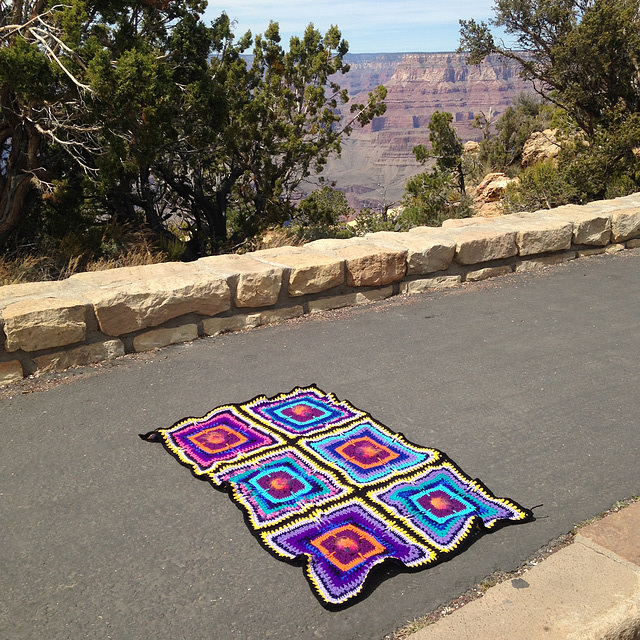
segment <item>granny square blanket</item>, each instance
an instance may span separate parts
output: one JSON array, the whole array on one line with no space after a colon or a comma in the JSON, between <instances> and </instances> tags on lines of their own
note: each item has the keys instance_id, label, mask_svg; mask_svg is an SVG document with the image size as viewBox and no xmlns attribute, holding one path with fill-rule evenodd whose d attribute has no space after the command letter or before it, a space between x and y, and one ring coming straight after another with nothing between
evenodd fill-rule
<instances>
[{"instance_id":1,"label":"granny square blanket","mask_svg":"<svg viewBox=\"0 0 640 640\"><path fill-rule=\"evenodd\" d=\"M166 430L161 428L141 436L145 440L162 442L166 449L197 476L226 491L244 513L247 524L262 544L276 556L291 562L305 561L307 576L324 606L342 605L361 593L372 569L389 560L413 570L442 560L461 550L482 533L510 523L531 520L532 512L507 499L495 497L480 481L468 478L442 451L415 445L349 403L310 385L273 397L259 396L243 404L220 406L201 418L185 418Z\"/></svg>"}]
</instances>

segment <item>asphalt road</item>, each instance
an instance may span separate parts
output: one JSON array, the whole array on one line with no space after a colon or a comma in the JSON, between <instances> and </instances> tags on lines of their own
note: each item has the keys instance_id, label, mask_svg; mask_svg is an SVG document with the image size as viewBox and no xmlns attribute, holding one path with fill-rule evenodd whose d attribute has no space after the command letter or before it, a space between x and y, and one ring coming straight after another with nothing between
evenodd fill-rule
<instances>
[{"instance_id":1,"label":"asphalt road","mask_svg":"<svg viewBox=\"0 0 640 640\"><path fill-rule=\"evenodd\" d=\"M452 599L495 570L511 570L546 543L620 500L640 492L640 430L638 426L640 350L640 250L586 259L534 274L515 275L448 292L421 296L234 335L205 339L66 376L52 389L24 394L30 383L15 388L16 395L0 401L0 639L149 639L375 639ZM346 399L415 442L443 450L469 475L481 478L496 495L510 497L525 506L539 505L536 521L491 533L450 561L416 573L400 573L382 583L366 599L340 612L325 611L314 597L301 568L277 560L262 549L244 525L242 515L227 497L195 478L159 446L141 441L136 434L263 393L271 395L311 382Z\"/></svg>"}]
</instances>

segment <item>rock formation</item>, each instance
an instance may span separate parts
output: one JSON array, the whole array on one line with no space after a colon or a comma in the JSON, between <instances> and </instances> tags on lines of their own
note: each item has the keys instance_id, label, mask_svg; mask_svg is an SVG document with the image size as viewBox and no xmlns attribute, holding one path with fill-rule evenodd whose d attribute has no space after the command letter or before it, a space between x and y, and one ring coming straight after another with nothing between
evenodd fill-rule
<instances>
[{"instance_id":1,"label":"rock formation","mask_svg":"<svg viewBox=\"0 0 640 640\"><path fill-rule=\"evenodd\" d=\"M557 130L547 129L541 132L534 132L524 145L522 153L522 167L530 167L540 161L557 158L561 148L556 138L556 134Z\"/></svg>"},{"instance_id":2,"label":"rock formation","mask_svg":"<svg viewBox=\"0 0 640 640\"><path fill-rule=\"evenodd\" d=\"M358 209L364 206L377 208L397 202L401 197L405 180L424 169L414 159L412 148L418 144L428 144L428 125L431 115L437 110L451 112L454 116L454 125L462 141L482 139L482 132L473 128L475 114L491 110L497 119L517 94L532 87L519 77L517 66L496 56L491 56L480 66L467 65L464 54L444 53L350 55L351 72L338 80L347 89L355 102L365 102L369 91L379 84L387 86L387 112L366 127L355 129L350 139L344 141L342 157L330 161L323 175L346 193L351 205ZM347 104L342 110L347 118L349 109Z\"/></svg>"},{"instance_id":3,"label":"rock formation","mask_svg":"<svg viewBox=\"0 0 640 640\"><path fill-rule=\"evenodd\" d=\"M474 207L477 215L485 217L490 217L502 214L502 200L506 192L507 186L511 183L518 180L517 178L510 178L503 173L499 172L493 172L486 175L476 188L473 194L474 200Z\"/></svg>"}]
</instances>

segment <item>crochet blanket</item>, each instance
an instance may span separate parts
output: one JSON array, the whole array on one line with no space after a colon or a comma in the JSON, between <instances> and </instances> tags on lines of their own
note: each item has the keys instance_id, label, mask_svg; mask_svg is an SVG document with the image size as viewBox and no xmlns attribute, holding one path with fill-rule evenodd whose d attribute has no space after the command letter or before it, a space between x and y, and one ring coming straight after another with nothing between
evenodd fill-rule
<instances>
[{"instance_id":1,"label":"crochet blanket","mask_svg":"<svg viewBox=\"0 0 640 640\"><path fill-rule=\"evenodd\" d=\"M532 513L511 500L495 497L481 481L468 478L442 451L413 444L350 403L310 385L270 398L261 395L243 404L219 406L201 418L185 418L166 430L162 428L140 436L145 440L162 442L168 451L195 474L226 492L245 514L246 523L260 542L277 556L288 561L304 560L307 576L324 606L342 605L362 593L365 582L375 567L392 560L411 570L428 566L464 549L476 536L508 524L530 520Z\"/></svg>"}]
</instances>

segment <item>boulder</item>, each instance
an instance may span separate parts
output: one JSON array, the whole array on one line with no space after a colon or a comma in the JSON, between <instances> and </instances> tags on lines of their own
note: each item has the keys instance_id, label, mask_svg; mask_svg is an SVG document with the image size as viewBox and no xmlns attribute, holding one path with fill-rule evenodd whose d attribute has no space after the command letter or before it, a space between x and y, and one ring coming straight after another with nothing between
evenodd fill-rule
<instances>
[{"instance_id":1,"label":"boulder","mask_svg":"<svg viewBox=\"0 0 640 640\"><path fill-rule=\"evenodd\" d=\"M557 129L547 129L541 132L534 132L524 145L522 153L522 167L530 167L538 162L557 158L561 148L556 137Z\"/></svg>"},{"instance_id":2,"label":"boulder","mask_svg":"<svg viewBox=\"0 0 640 640\"><path fill-rule=\"evenodd\" d=\"M500 172L494 172L486 175L476 188L475 191L474 199L477 204L489 203L498 201L504 197L507 186L511 183L518 180L509 177L505 174Z\"/></svg>"},{"instance_id":3,"label":"boulder","mask_svg":"<svg viewBox=\"0 0 640 640\"><path fill-rule=\"evenodd\" d=\"M477 215L483 217L492 217L501 215L503 211L503 199L509 184L518 182L518 178L510 178L503 173L499 172L494 172L486 175L473 192L474 202L474 207Z\"/></svg>"},{"instance_id":4,"label":"boulder","mask_svg":"<svg viewBox=\"0 0 640 640\"><path fill-rule=\"evenodd\" d=\"M471 140L464 143L463 148L463 152L468 155L477 155L480 151L480 144L476 141L471 141Z\"/></svg>"},{"instance_id":5,"label":"boulder","mask_svg":"<svg viewBox=\"0 0 640 640\"><path fill-rule=\"evenodd\" d=\"M30 352L67 345L83 341L86 335L86 305L84 301L54 298L36 298L22 300L8 305L1 311L6 337L6 350L10 352L20 349Z\"/></svg>"}]
</instances>

